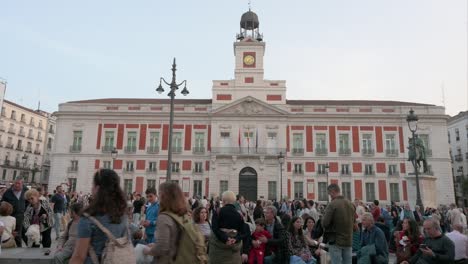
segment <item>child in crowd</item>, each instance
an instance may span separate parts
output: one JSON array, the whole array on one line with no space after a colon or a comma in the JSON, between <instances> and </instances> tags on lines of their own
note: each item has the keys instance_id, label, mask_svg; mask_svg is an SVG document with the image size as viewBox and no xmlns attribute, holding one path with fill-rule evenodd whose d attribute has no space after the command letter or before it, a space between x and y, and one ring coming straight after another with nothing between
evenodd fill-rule
<instances>
[{"instance_id":1,"label":"child in crowd","mask_svg":"<svg viewBox=\"0 0 468 264\"><path fill-rule=\"evenodd\" d=\"M252 247L249 253L249 264L253 264L255 263L259 264L263 264L263 262L265 251L266 245L265 243L261 243L258 248ZM266 222L263 218L259 218L255 220L256 227L255 231L252 235L252 240L257 240L259 243L259 238L263 236L267 238L267 239L271 239L272 238L271 234L267 231L265 229Z\"/></svg>"}]
</instances>

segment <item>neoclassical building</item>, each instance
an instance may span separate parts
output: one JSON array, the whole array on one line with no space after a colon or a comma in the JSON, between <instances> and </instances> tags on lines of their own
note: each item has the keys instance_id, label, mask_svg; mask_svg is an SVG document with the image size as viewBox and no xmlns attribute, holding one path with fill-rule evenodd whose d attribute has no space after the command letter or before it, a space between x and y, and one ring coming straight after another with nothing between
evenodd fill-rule
<instances>
[{"instance_id":1,"label":"neoclassical building","mask_svg":"<svg viewBox=\"0 0 468 264\"><path fill-rule=\"evenodd\" d=\"M327 183L338 183L346 197L370 202L376 199L388 204L391 200L415 204L415 183L412 165L407 160L407 141L411 134L406 121L406 116L412 107L420 119L418 133L425 143L429 154L430 171L420 176L423 201L425 205L445 204L454 201L451 167L447 141L447 117L443 107L409 102L353 100L287 100L286 95L286 80L264 80L264 67L265 43L259 31L259 22L256 14L250 11L242 15L239 32L234 43L235 59L235 78L230 80L213 80L211 99L176 99L172 146L172 179L178 181L187 196L215 196L228 189L244 195L249 199L277 199L281 196L327 201ZM126 192L141 192L166 180L170 99L141 99L123 98L74 101L60 104L57 115L57 131L51 166L50 185L67 184L76 191L90 192L93 172L100 167L113 168L120 174ZM115 148L119 153L113 158L110 152ZM280 163L279 154L284 155L284 161Z\"/></svg>"}]
</instances>

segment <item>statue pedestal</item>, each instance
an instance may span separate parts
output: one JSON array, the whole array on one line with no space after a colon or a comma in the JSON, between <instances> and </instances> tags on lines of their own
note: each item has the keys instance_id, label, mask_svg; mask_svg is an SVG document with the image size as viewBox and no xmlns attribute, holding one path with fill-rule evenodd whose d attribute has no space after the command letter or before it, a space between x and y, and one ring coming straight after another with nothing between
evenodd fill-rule
<instances>
[{"instance_id":1,"label":"statue pedestal","mask_svg":"<svg viewBox=\"0 0 468 264\"><path fill-rule=\"evenodd\" d=\"M437 190L436 183L437 177L430 175L425 174L421 174L417 176L419 177L419 182L421 197L424 207L428 207L437 208L438 203L437 200ZM405 177L407 181L408 202L412 210L414 210L416 203L417 194L416 187L416 178L414 174L410 174Z\"/></svg>"}]
</instances>

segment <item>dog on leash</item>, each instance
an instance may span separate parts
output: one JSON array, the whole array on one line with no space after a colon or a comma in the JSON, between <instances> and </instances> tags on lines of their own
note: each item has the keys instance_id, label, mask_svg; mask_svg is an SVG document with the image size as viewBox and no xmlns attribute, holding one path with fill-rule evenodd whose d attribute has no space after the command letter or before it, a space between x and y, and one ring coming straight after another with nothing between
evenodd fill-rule
<instances>
[{"instance_id":1,"label":"dog on leash","mask_svg":"<svg viewBox=\"0 0 468 264\"><path fill-rule=\"evenodd\" d=\"M30 225L26 232L27 242L27 247L30 248L35 244L38 245L40 244L40 236L41 236L40 232L40 228L38 224L32 224L34 225Z\"/></svg>"}]
</instances>

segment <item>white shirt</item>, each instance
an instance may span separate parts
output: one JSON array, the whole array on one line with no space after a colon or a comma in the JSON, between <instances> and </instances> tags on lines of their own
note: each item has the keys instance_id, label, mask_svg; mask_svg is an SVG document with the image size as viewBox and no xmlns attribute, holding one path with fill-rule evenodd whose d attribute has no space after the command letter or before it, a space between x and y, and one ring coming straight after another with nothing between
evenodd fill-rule
<instances>
[{"instance_id":1,"label":"white shirt","mask_svg":"<svg viewBox=\"0 0 468 264\"><path fill-rule=\"evenodd\" d=\"M1 241L4 241L10 238L12 234L16 227L16 220L14 217L10 216L0 216L0 222L2 222L5 229L2 236L1 237Z\"/></svg>"},{"instance_id":2,"label":"white shirt","mask_svg":"<svg viewBox=\"0 0 468 264\"><path fill-rule=\"evenodd\" d=\"M456 230L446 234L447 237L451 240L452 240L455 246L455 255L454 260L467 259L468 257L468 238L466 235L462 234Z\"/></svg>"},{"instance_id":3,"label":"white shirt","mask_svg":"<svg viewBox=\"0 0 468 264\"><path fill-rule=\"evenodd\" d=\"M208 201L206 199L202 199L201 201L202 207L206 208L206 205L207 207Z\"/></svg>"}]
</instances>

